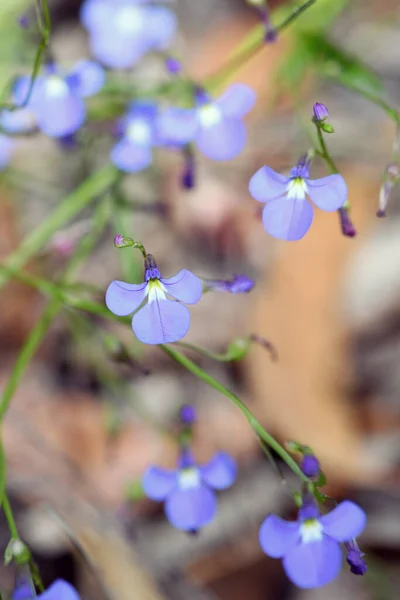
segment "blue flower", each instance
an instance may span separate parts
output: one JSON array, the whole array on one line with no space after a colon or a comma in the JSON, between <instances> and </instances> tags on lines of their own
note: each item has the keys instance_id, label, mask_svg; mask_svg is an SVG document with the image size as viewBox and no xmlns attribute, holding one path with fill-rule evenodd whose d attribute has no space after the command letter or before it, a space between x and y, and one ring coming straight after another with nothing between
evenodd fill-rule
<instances>
[{"instance_id":1,"label":"blue flower","mask_svg":"<svg viewBox=\"0 0 400 600\"><path fill-rule=\"evenodd\" d=\"M113 281L108 287L105 300L107 306L115 315L124 316L134 313L132 320L132 328L135 334L140 341L147 344L158 344L178 341L186 335L190 325L190 312L184 304L195 304L200 300L202 293L202 281L196 276L185 268L173 277L164 279L159 272L152 256L148 254L145 263L145 281L140 284L130 284L119 281ZM178 301L169 300L168 296Z\"/></svg>"},{"instance_id":2,"label":"blue flower","mask_svg":"<svg viewBox=\"0 0 400 600\"><path fill-rule=\"evenodd\" d=\"M310 454L305 454L302 459L300 466L301 469L306 476L311 478L319 476L320 471L320 464L318 459L314 455Z\"/></svg>"},{"instance_id":3,"label":"blue flower","mask_svg":"<svg viewBox=\"0 0 400 600\"><path fill-rule=\"evenodd\" d=\"M326 515L321 516L315 506L307 505L299 510L299 517L297 522L288 522L275 515L269 515L262 524L259 534L259 538L262 549L269 556L283 559L283 565L289 579L300 588L316 588L329 583L339 574L342 563L342 551L339 543L350 541L361 533L366 523L366 515L360 507L349 501L344 501Z\"/></svg>"},{"instance_id":4,"label":"blue flower","mask_svg":"<svg viewBox=\"0 0 400 600\"><path fill-rule=\"evenodd\" d=\"M171 108L164 111L158 121L158 134L163 143L173 145L183 145L193 141L204 155L213 160L229 160L235 157L243 150L248 135L242 118L253 106L256 99L255 92L249 87L243 84L232 84L219 99L213 100L202 90L198 90L196 96L196 108L191 109L177 108Z\"/></svg>"},{"instance_id":5,"label":"blue flower","mask_svg":"<svg viewBox=\"0 0 400 600\"><path fill-rule=\"evenodd\" d=\"M351 572L356 575L363 575L368 569L367 565L363 559L364 553L360 549L355 539L345 543L344 545L347 552L346 560L350 567Z\"/></svg>"},{"instance_id":6,"label":"blue flower","mask_svg":"<svg viewBox=\"0 0 400 600\"><path fill-rule=\"evenodd\" d=\"M150 165L152 161L152 148L156 142L156 138L154 124L157 112L156 104L152 103L133 102L130 106L126 115L118 122L118 131L122 136L112 149L110 155L111 162L119 169L126 172L136 172L144 169Z\"/></svg>"},{"instance_id":7,"label":"blue flower","mask_svg":"<svg viewBox=\"0 0 400 600\"><path fill-rule=\"evenodd\" d=\"M214 518L217 508L217 501L215 491L225 489L231 486L236 479L237 469L235 461L229 454L222 452L217 453L208 463L202 466L197 466L187 448L182 448L177 470L168 470L153 466L146 471L143 477L142 483L145 494L153 500L165 502L164 508L167 519L175 527L184 531L195 532L207 524Z\"/></svg>"},{"instance_id":8,"label":"blue flower","mask_svg":"<svg viewBox=\"0 0 400 600\"><path fill-rule=\"evenodd\" d=\"M23 134L33 132L36 128L36 121L34 113L31 107L38 86L34 84L28 105L26 107L13 110L9 110L5 109L0 112L0 124L4 131L11 134ZM16 79L12 87L10 101L16 105L21 105L26 99L31 83L31 76L21 76Z\"/></svg>"},{"instance_id":9,"label":"blue flower","mask_svg":"<svg viewBox=\"0 0 400 600\"><path fill-rule=\"evenodd\" d=\"M203 279L204 286L207 291L222 291L231 293L235 294L240 293L248 293L254 288L255 282L249 278L244 274L234 274L232 278L228 280L208 279Z\"/></svg>"},{"instance_id":10,"label":"blue flower","mask_svg":"<svg viewBox=\"0 0 400 600\"><path fill-rule=\"evenodd\" d=\"M81 600L79 595L73 586L64 580L60 579L54 582L47 590L38 596L36 600ZM23 578L18 583L12 595L12 600L32 600L36 599L36 595L30 578Z\"/></svg>"},{"instance_id":11,"label":"blue flower","mask_svg":"<svg viewBox=\"0 0 400 600\"><path fill-rule=\"evenodd\" d=\"M342 176L338 174L329 175L320 179L313 180L309 179L309 165L302 159L295 168L291 168L290 177L283 176L267 166L261 167L252 177L249 184L249 190L252 197L256 200L266 203L262 216L264 226L267 232L274 237L289 241L299 240L306 234L310 227L313 219L313 207L306 199L307 194L317 207L328 212L337 210L345 204L347 197L347 186Z\"/></svg>"},{"instance_id":12,"label":"blue flower","mask_svg":"<svg viewBox=\"0 0 400 600\"><path fill-rule=\"evenodd\" d=\"M164 7L156 6L149 0L85 0L81 8L81 20L90 37L89 41L92 54L107 67L119 69L130 68L146 53L153 50L163 50L168 47L176 31L176 17L171 11Z\"/></svg>"}]
</instances>

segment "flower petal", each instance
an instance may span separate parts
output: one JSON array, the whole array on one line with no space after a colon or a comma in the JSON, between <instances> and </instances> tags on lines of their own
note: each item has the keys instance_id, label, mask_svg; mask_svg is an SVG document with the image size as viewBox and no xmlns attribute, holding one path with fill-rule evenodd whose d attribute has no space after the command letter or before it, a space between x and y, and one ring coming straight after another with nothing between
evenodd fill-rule
<instances>
[{"instance_id":1,"label":"flower petal","mask_svg":"<svg viewBox=\"0 0 400 600\"><path fill-rule=\"evenodd\" d=\"M259 533L259 538L260 544L264 552L269 556L275 558L281 558L292 547L296 544L300 537L300 530L298 522L289 522L273 514L267 516L261 526Z\"/></svg>"},{"instance_id":2,"label":"flower petal","mask_svg":"<svg viewBox=\"0 0 400 600\"><path fill-rule=\"evenodd\" d=\"M161 50L166 48L171 41L175 33L177 25L177 20L175 14L165 7L154 6L142 7L143 17L146 23L146 39L150 49Z\"/></svg>"},{"instance_id":3,"label":"flower petal","mask_svg":"<svg viewBox=\"0 0 400 600\"><path fill-rule=\"evenodd\" d=\"M90 36L89 43L91 52L95 58L109 68L120 69L126 69L130 68L141 59L143 55L147 52L148 48L146 41L141 36L135 37L118 33L115 27L108 29L101 29L95 32Z\"/></svg>"},{"instance_id":4,"label":"flower petal","mask_svg":"<svg viewBox=\"0 0 400 600\"><path fill-rule=\"evenodd\" d=\"M70 93L59 97L52 97L43 92L41 99L35 102L34 109L35 116L38 128L44 133L51 137L62 137L75 132L84 124L86 117L86 108L82 99Z\"/></svg>"},{"instance_id":5,"label":"flower petal","mask_svg":"<svg viewBox=\"0 0 400 600\"><path fill-rule=\"evenodd\" d=\"M200 467L200 471L202 479L206 484L217 490L229 488L234 482L237 475L237 466L235 461L232 456L224 452L218 452L207 464Z\"/></svg>"},{"instance_id":6,"label":"flower petal","mask_svg":"<svg viewBox=\"0 0 400 600\"><path fill-rule=\"evenodd\" d=\"M144 474L142 480L142 486L146 496L154 500L160 501L165 499L173 490L177 482L177 475L176 471L167 470L158 467L152 466Z\"/></svg>"},{"instance_id":7,"label":"flower petal","mask_svg":"<svg viewBox=\"0 0 400 600\"><path fill-rule=\"evenodd\" d=\"M267 203L262 214L262 218L265 229L269 234L276 238L288 241L295 241L301 239L308 232L313 220L313 209L310 203L305 199L301 199L282 197Z\"/></svg>"},{"instance_id":8,"label":"flower petal","mask_svg":"<svg viewBox=\"0 0 400 600\"><path fill-rule=\"evenodd\" d=\"M256 102L256 94L252 88L244 84L237 83L230 86L216 101L216 103L220 108L224 117L241 118L248 112L249 112Z\"/></svg>"},{"instance_id":9,"label":"flower petal","mask_svg":"<svg viewBox=\"0 0 400 600\"><path fill-rule=\"evenodd\" d=\"M107 22L110 23L112 20L114 10L110 0L85 0L81 6L80 13L80 19L84 27L91 32L106 26Z\"/></svg>"},{"instance_id":10,"label":"flower petal","mask_svg":"<svg viewBox=\"0 0 400 600\"><path fill-rule=\"evenodd\" d=\"M107 289L105 300L107 306L111 312L118 316L126 316L134 312L142 303L146 296L146 291L147 283L135 284L130 284L120 281L113 281Z\"/></svg>"},{"instance_id":11,"label":"flower petal","mask_svg":"<svg viewBox=\"0 0 400 600\"><path fill-rule=\"evenodd\" d=\"M200 127L195 136L195 141L199 149L204 155L213 160L219 161L230 160L237 156L244 148L247 138L247 133L244 123L239 119L229 118L223 119L219 122L209 127Z\"/></svg>"},{"instance_id":12,"label":"flower petal","mask_svg":"<svg viewBox=\"0 0 400 600\"><path fill-rule=\"evenodd\" d=\"M249 184L249 191L251 196L256 200L262 202L267 202L282 196L286 194L290 179L276 172L271 168L267 166L262 166L251 178Z\"/></svg>"},{"instance_id":13,"label":"flower petal","mask_svg":"<svg viewBox=\"0 0 400 600\"><path fill-rule=\"evenodd\" d=\"M312 542L305 544L299 544L291 548L285 555L283 559L283 565L287 575L292 582L299 587L307 589L320 587L327 584L337 577L340 571L342 563L342 553L339 543L327 537L322 540L317 542Z\"/></svg>"},{"instance_id":14,"label":"flower petal","mask_svg":"<svg viewBox=\"0 0 400 600\"><path fill-rule=\"evenodd\" d=\"M178 300L187 304L194 304L198 302L202 296L203 286L202 281L189 270L183 269L176 275L170 278L164 279L163 277L161 280L166 289L166 292Z\"/></svg>"},{"instance_id":15,"label":"flower petal","mask_svg":"<svg viewBox=\"0 0 400 600\"><path fill-rule=\"evenodd\" d=\"M322 210L330 212L339 209L346 202L348 193L346 183L342 176L338 174L333 174L323 178L314 180L307 179L308 194L316 206Z\"/></svg>"},{"instance_id":16,"label":"flower petal","mask_svg":"<svg viewBox=\"0 0 400 600\"><path fill-rule=\"evenodd\" d=\"M357 537L363 530L365 526L367 518L365 512L357 505L350 501L344 501L328 513L320 518L325 533L339 542L349 541L353 538Z\"/></svg>"},{"instance_id":17,"label":"flower petal","mask_svg":"<svg viewBox=\"0 0 400 600\"><path fill-rule=\"evenodd\" d=\"M69 74L67 80L73 92L83 97L88 97L93 95L100 91L104 84L105 80L105 73L103 67L95 61L87 60L79 60Z\"/></svg>"},{"instance_id":18,"label":"flower petal","mask_svg":"<svg viewBox=\"0 0 400 600\"><path fill-rule=\"evenodd\" d=\"M207 524L214 518L217 508L217 502L215 494L212 490L205 486L200 485L199 487L182 490L177 490L170 494L165 503L165 513L167 518L174 527L187 531L193 530L197 530Z\"/></svg>"},{"instance_id":19,"label":"flower petal","mask_svg":"<svg viewBox=\"0 0 400 600\"><path fill-rule=\"evenodd\" d=\"M198 127L195 109L171 108L161 113L156 123L157 136L159 143L167 145L183 145L192 140Z\"/></svg>"},{"instance_id":20,"label":"flower petal","mask_svg":"<svg viewBox=\"0 0 400 600\"><path fill-rule=\"evenodd\" d=\"M77 592L73 586L67 582L63 580L59 579L54 582L47 590L38 596L38 600L81 600Z\"/></svg>"},{"instance_id":21,"label":"flower petal","mask_svg":"<svg viewBox=\"0 0 400 600\"><path fill-rule=\"evenodd\" d=\"M140 171L148 167L152 161L152 150L147 146L141 146L133 143L126 138L122 138L111 150L110 157L111 162L120 170L126 172L135 172Z\"/></svg>"},{"instance_id":22,"label":"flower petal","mask_svg":"<svg viewBox=\"0 0 400 600\"><path fill-rule=\"evenodd\" d=\"M148 303L132 317L132 328L136 336L141 342L153 345L178 341L186 335L190 325L190 314L188 309L184 305L177 302L164 299L157 299Z\"/></svg>"}]
</instances>

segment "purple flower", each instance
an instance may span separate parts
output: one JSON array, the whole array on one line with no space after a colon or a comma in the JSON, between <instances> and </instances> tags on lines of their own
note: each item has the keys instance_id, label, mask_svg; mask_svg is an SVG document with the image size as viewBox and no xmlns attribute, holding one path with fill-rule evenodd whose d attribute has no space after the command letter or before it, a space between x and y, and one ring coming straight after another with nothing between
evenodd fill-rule
<instances>
[{"instance_id":1,"label":"purple flower","mask_svg":"<svg viewBox=\"0 0 400 600\"><path fill-rule=\"evenodd\" d=\"M356 575L363 575L368 569L367 565L363 559L364 553L360 549L355 539L345 543L344 545L347 551L347 555L346 560L350 567L351 572Z\"/></svg>"},{"instance_id":2,"label":"purple flower","mask_svg":"<svg viewBox=\"0 0 400 600\"><path fill-rule=\"evenodd\" d=\"M222 291L231 293L235 294L240 293L248 293L253 289L255 284L254 281L249 278L244 274L234 274L232 279L227 280L223 280L203 279L203 282L206 289L212 291Z\"/></svg>"},{"instance_id":3,"label":"purple flower","mask_svg":"<svg viewBox=\"0 0 400 600\"><path fill-rule=\"evenodd\" d=\"M300 467L304 474L308 477L312 478L317 477L320 471L320 464L318 460L314 455L310 454L305 454L301 462Z\"/></svg>"},{"instance_id":4,"label":"purple flower","mask_svg":"<svg viewBox=\"0 0 400 600\"><path fill-rule=\"evenodd\" d=\"M326 515L321 516L315 505L308 504L300 509L298 521L294 522L288 522L275 515L269 515L262 524L259 534L259 538L262 549L269 556L276 558L282 558L285 571L290 580L300 588L316 588L329 583L339 574L342 563L342 554L340 543L350 541L361 533L365 526L366 516L363 510L355 504L349 501L344 501Z\"/></svg>"},{"instance_id":5,"label":"purple flower","mask_svg":"<svg viewBox=\"0 0 400 600\"><path fill-rule=\"evenodd\" d=\"M193 140L204 155L213 160L229 160L237 156L243 149L246 142L247 134L243 119L244 115L253 107L256 99L255 92L249 87L243 84L233 84L216 100L211 99L204 91L198 90L196 96L196 108L191 109L177 108L168 109L161 114L158 123L158 134L163 143L173 145L185 145Z\"/></svg>"},{"instance_id":6,"label":"purple flower","mask_svg":"<svg viewBox=\"0 0 400 600\"><path fill-rule=\"evenodd\" d=\"M172 40L176 29L176 17L169 9L155 5L149 0L85 0L81 8L81 21L90 34L90 47L94 56L106 66L112 68L130 68L146 53L153 50L164 50Z\"/></svg>"},{"instance_id":7,"label":"purple flower","mask_svg":"<svg viewBox=\"0 0 400 600\"><path fill-rule=\"evenodd\" d=\"M156 141L154 125L157 112L156 104L150 102L146 103L134 102L130 106L126 115L118 122L118 129L122 136L112 149L110 155L111 162L122 171L127 172L136 172L144 169L150 165L153 159L152 152L152 148Z\"/></svg>"},{"instance_id":8,"label":"purple flower","mask_svg":"<svg viewBox=\"0 0 400 600\"><path fill-rule=\"evenodd\" d=\"M214 518L217 508L217 500L214 490L221 490L230 487L236 479L237 469L235 461L229 454L222 452L217 453L208 463L202 466L196 465L189 451L183 447L176 470L168 470L153 466L145 472L142 482L144 493L153 500L165 502L164 508L167 519L175 527L184 531L195 532L207 524Z\"/></svg>"},{"instance_id":9,"label":"purple flower","mask_svg":"<svg viewBox=\"0 0 400 600\"><path fill-rule=\"evenodd\" d=\"M341 229L344 236L349 237L355 237L357 234L355 227L351 220L348 208L344 206L338 209Z\"/></svg>"},{"instance_id":10,"label":"purple flower","mask_svg":"<svg viewBox=\"0 0 400 600\"><path fill-rule=\"evenodd\" d=\"M318 103L318 102L314 104L313 109L314 117L316 121L323 121L329 117L329 113L327 107L322 103Z\"/></svg>"},{"instance_id":11,"label":"purple flower","mask_svg":"<svg viewBox=\"0 0 400 600\"><path fill-rule=\"evenodd\" d=\"M263 223L267 233L279 239L290 241L299 240L306 234L310 227L313 219L313 208L306 198L307 194L317 207L328 212L338 210L347 200L347 187L342 175L334 174L315 180L309 179L309 167L306 161L302 160L291 170L290 177L283 176L267 166L262 167L251 177L249 185L249 192L253 198L266 204L262 214Z\"/></svg>"},{"instance_id":12,"label":"purple flower","mask_svg":"<svg viewBox=\"0 0 400 600\"><path fill-rule=\"evenodd\" d=\"M14 147L15 144L13 140L5 135L0 134L0 171L4 170L10 163Z\"/></svg>"},{"instance_id":13,"label":"purple flower","mask_svg":"<svg viewBox=\"0 0 400 600\"><path fill-rule=\"evenodd\" d=\"M192 425L196 420L196 413L195 408L191 405L183 405L180 410L179 413L180 420L183 424L188 425Z\"/></svg>"},{"instance_id":14,"label":"purple flower","mask_svg":"<svg viewBox=\"0 0 400 600\"><path fill-rule=\"evenodd\" d=\"M36 129L36 122L35 115L31 107L36 94L37 86L35 81L28 106L11 110L3 109L0 114L0 124L4 131L11 134L19 134L30 133ZM31 80L30 76L21 76L16 79L12 87L10 101L16 105L20 105L24 103L30 87Z\"/></svg>"},{"instance_id":15,"label":"purple flower","mask_svg":"<svg viewBox=\"0 0 400 600\"><path fill-rule=\"evenodd\" d=\"M70 584L64 580L58 578L46 591L39 595L38 600L80 600L80 597L75 588Z\"/></svg>"},{"instance_id":16,"label":"purple flower","mask_svg":"<svg viewBox=\"0 0 400 600\"><path fill-rule=\"evenodd\" d=\"M132 329L139 340L144 343L151 344L158 344L178 341L186 335L190 324L190 312L184 304L195 304L200 300L202 293L202 281L196 276L185 268L173 277L166 279L162 278L152 256L148 254L145 263L145 281L140 284L130 284L119 281L113 281L109 286L106 293L106 305L115 315L124 316L134 313L132 320ZM178 301L169 300L168 296Z\"/></svg>"}]
</instances>

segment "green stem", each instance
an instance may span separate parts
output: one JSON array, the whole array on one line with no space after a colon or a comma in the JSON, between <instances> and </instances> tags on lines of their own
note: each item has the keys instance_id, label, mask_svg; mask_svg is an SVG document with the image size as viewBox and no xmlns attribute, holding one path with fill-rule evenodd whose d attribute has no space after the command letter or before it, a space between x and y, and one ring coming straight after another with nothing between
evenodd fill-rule
<instances>
[{"instance_id":1,"label":"green stem","mask_svg":"<svg viewBox=\"0 0 400 600\"><path fill-rule=\"evenodd\" d=\"M20 539L16 523L14 518L9 500L6 492L4 492L2 506L5 517L7 521L9 530L11 535L11 539Z\"/></svg>"},{"instance_id":2,"label":"green stem","mask_svg":"<svg viewBox=\"0 0 400 600\"><path fill-rule=\"evenodd\" d=\"M239 409L243 414L256 434L272 449L276 452L294 473L304 482L308 484L311 483L301 470L299 466L286 450L266 431L248 408L241 399L222 384L181 353L168 346L161 344L159 347L171 358L180 364L190 372L218 391L232 401Z\"/></svg>"},{"instance_id":3,"label":"green stem","mask_svg":"<svg viewBox=\"0 0 400 600\"><path fill-rule=\"evenodd\" d=\"M319 152L320 156L324 159L329 166L333 173L340 173L336 166L328 151L322 131L320 127L316 124L317 135L320 146L320 150Z\"/></svg>"}]
</instances>

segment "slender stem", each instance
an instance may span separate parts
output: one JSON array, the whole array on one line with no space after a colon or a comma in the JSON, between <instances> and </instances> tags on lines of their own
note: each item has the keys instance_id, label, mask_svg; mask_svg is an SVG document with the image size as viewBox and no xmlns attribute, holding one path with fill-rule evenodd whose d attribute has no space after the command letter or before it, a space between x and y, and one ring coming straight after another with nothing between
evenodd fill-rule
<instances>
[{"instance_id":1,"label":"slender stem","mask_svg":"<svg viewBox=\"0 0 400 600\"><path fill-rule=\"evenodd\" d=\"M159 346L167 355L185 368L190 372L218 391L232 401L241 411L257 435L272 449L279 455L293 472L304 482L308 484L311 483L301 470L299 466L296 462L277 440L266 431L248 408L240 398L226 387L177 350L163 344Z\"/></svg>"},{"instance_id":2,"label":"slender stem","mask_svg":"<svg viewBox=\"0 0 400 600\"><path fill-rule=\"evenodd\" d=\"M16 523L14 518L9 500L6 492L4 492L2 505L3 511L7 521L9 530L11 535L11 539L20 539Z\"/></svg>"},{"instance_id":3,"label":"slender stem","mask_svg":"<svg viewBox=\"0 0 400 600\"><path fill-rule=\"evenodd\" d=\"M295 8L291 14L276 28L276 31L279 32L283 30L287 27L292 24L292 22L298 18L302 13L309 9L312 5L316 3L317 0L308 0L301 5Z\"/></svg>"},{"instance_id":4,"label":"slender stem","mask_svg":"<svg viewBox=\"0 0 400 600\"><path fill-rule=\"evenodd\" d=\"M320 146L320 150L319 154L327 163L331 169L333 173L340 173L336 166L328 151L322 131L320 127L316 124L317 134L318 139Z\"/></svg>"}]
</instances>

